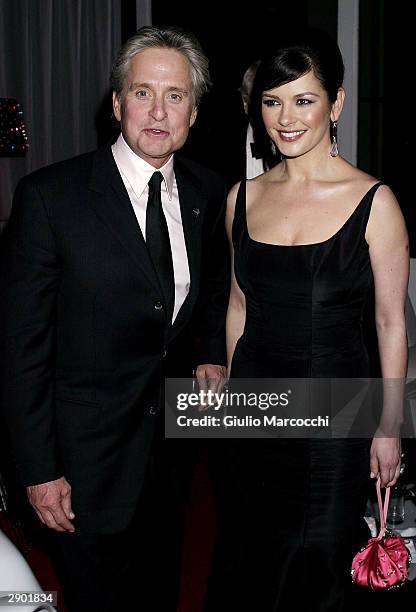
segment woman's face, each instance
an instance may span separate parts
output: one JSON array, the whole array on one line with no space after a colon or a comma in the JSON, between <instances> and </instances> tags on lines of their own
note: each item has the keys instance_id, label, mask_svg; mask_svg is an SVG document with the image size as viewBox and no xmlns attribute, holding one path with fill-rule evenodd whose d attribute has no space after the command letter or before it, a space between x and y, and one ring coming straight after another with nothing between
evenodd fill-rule
<instances>
[{"instance_id":1,"label":"woman's face","mask_svg":"<svg viewBox=\"0 0 416 612\"><path fill-rule=\"evenodd\" d=\"M327 93L311 69L311 71L291 82L263 92L262 99L262 116L267 132L282 154L286 157L297 157L306 153L318 146L330 147L330 136L329 131L330 119L336 120L339 114L336 109L337 103L333 105L329 101Z\"/></svg>"}]
</instances>

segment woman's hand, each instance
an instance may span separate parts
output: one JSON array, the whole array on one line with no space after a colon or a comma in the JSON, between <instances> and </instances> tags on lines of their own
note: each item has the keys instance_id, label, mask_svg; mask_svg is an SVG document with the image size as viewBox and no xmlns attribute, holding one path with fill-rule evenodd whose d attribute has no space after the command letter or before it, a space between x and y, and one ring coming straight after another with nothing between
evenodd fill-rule
<instances>
[{"instance_id":1,"label":"woman's hand","mask_svg":"<svg viewBox=\"0 0 416 612\"><path fill-rule=\"evenodd\" d=\"M401 443L400 438L388 438L375 436L372 442L370 454L370 466L371 470L370 477L373 478L381 477L381 487L391 487L396 483L400 475L401 453Z\"/></svg>"},{"instance_id":2,"label":"woman's hand","mask_svg":"<svg viewBox=\"0 0 416 612\"><path fill-rule=\"evenodd\" d=\"M196 376L201 394L201 403L198 409L200 411L204 411L211 408L219 403L219 398L227 381L227 371L225 366L210 364L206 364L202 365L199 365L196 370ZM207 394L211 392L212 393L211 398L211 403L209 400L210 396Z\"/></svg>"}]
</instances>

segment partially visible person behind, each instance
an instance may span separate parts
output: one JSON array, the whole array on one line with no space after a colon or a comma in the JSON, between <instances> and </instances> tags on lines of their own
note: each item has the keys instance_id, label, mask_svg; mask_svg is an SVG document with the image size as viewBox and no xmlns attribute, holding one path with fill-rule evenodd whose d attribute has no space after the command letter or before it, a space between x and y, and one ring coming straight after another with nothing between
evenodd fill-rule
<instances>
[{"instance_id":1,"label":"partially visible person behind","mask_svg":"<svg viewBox=\"0 0 416 612\"><path fill-rule=\"evenodd\" d=\"M390 187L349 164L338 152L336 128L342 112L344 99L342 55L336 43L321 31L295 32L293 41L280 46L258 68L252 95L253 115L266 142L279 150L284 160L269 172L235 186L229 194L226 223L233 260L232 285L227 317L227 346L230 383L235 379L280 378L367 378L370 370L362 332L362 314L368 293L375 290L375 315L383 379L406 379L407 347L404 312L409 268L408 236L400 208ZM400 476L401 446L397 430L385 432L389 415L382 411L380 427L373 437L326 439L306 438L230 439L218 448L222 496L219 500L219 534L205 608L206 612L238 611L275 612L302 610L309 612L351 612L354 608L350 575L352 556L358 551L360 530L371 480L379 476L383 487L392 487ZM401 417L392 419L396 427Z\"/></svg>"},{"instance_id":2,"label":"partially visible person behind","mask_svg":"<svg viewBox=\"0 0 416 612\"><path fill-rule=\"evenodd\" d=\"M249 179L254 178L274 167L280 160L280 154L278 154L276 148L265 147L262 139L256 142L256 136L253 129L253 120L251 114L252 111L251 98L254 82L257 70L260 64L260 60L251 63L244 73L239 91L241 95L245 115L247 121L245 151L245 166L246 170L244 178Z\"/></svg>"},{"instance_id":3,"label":"partially visible person behind","mask_svg":"<svg viewBox=\"0 0 416 612\"><path fill-rule=\"evenodd\" d=\"M269 147L265 147L261 138L259 144L255 141L250 116L250 96L256 71L259 64L258 59L246 69L243 75L241 85L237 88L216 84L202 105L200 119L185 147L187 155L203 163L223 176L230 188L238 181L248 178L252 178L275 166L280 160L280 155L276 155Z\"/></svg>"},{"instance_id":4,"label":"partially visible person behind","mask_svg":"<svg viewBox=\"0 0 416 612\"><path fill-rule=\"evenodd\" d=\"M249 115L250 103L250 98L257 69L260 63L259 59L250 65L244 73L241 86L239 90L241 95L245 114L246 114L248 121L246 136L246 178L249 179L254 178L268 169L265 161L256 147L253 130Z\"/></svg>"}]
</instances>

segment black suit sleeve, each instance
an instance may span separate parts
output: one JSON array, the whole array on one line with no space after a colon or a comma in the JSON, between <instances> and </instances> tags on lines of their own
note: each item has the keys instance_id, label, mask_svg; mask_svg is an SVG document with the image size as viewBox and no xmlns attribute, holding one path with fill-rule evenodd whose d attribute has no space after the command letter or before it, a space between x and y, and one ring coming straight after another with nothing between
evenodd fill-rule
<instances>
[{"instance_id":1,"label":"black suit sleeve","mask_svg":"<svg viewBox=\"0 0 416 612\"><path fill-rule=\"evenodd\" d=\"M0 390L1 410L9 436L14 458L22 484L31 485L56 479L63 475L58 452L54 425L55 403L54 383L55 377L55 325L57 294L59 289L60 267L58 252L48 216L39 191L30 178L25 178L19 183L15 196L10 220L1 237L0 252L0 285L1 289L0 308L0 371L1 381Z\"/></svg>"},{"instance_id":2,"label":"black suit sleeve","mask_svg":"<svg viewBox=\"0 0 416 612\"><path fill-rule=\"evenodd\" d=\"M230 258L228 242L225 227L226 198L227 192L224 182L220 182L220 186L217 192L216 200L207 213L203 235L201 287L199 302L197 310L198 315L198 335L199 339L198 364L208 364L227 365L225 333L225 324L229 298L230 286Z\"/></svg>"}]
</instances>

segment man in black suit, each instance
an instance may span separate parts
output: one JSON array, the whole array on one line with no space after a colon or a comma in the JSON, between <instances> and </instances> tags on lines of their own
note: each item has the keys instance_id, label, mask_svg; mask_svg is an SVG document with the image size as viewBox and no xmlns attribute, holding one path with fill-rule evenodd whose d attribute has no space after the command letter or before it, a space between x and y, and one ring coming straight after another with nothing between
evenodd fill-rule
<instances>
[{"instance_id":1,"label":"man in black suit","mask_svg":"<svg viewBox=\"0 0 416 612\"><path fill-rule=\"evenodd\" d=\"M200 375L217 380L225 375L224 321L226 308L226 262L214 260L215 246L222 254L223 234L218 219L226 194L225 185L214 173L174 153L183 146L195 118L199 101L209 85L208 61L194 37L171 28L144 27L122 47L112 69L114 115L121 125L121 134L113 145L40 170L23 179L17 189L10 221L2 238L0 340L3 356L2 405L20 478L27 488L29 499L41 521L56 533L71 612L121 610L130 586L136 591L135 609L157 609L145 602L146 570L157 576L157 595L164 591L163 558L151 534L149 550L143 544L152 532L151 515L161 519L156 531L162 533L171 516L181 515L177 508L155 506L149 493L153 491L154 446L163 416L163 380L170 351L185 334L199 298L201 304L199 320L203 322ZM172 600L163 610L175 609ZM169 456L169 468L176 462Z\"/></svg>"}]
</instances>

